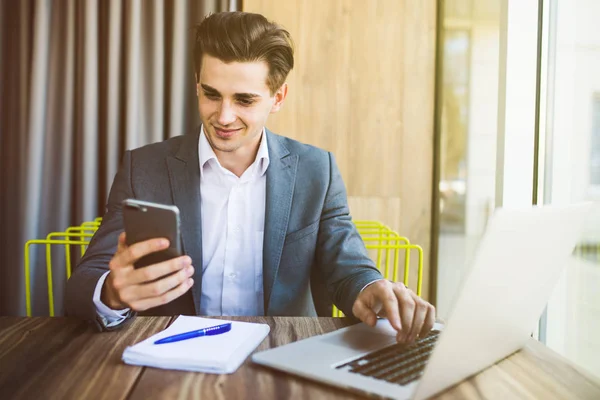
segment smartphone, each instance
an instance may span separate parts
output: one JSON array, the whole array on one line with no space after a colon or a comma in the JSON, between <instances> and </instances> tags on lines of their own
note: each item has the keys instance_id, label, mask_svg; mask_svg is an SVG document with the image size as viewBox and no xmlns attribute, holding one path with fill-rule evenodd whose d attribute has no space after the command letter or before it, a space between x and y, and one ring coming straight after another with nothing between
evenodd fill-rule
<instances>
[{"instance_id":1,"label":"smartphone","mask_svg":"<svg viewBox=\"0 0 600 400\"><path fill-rule=\"evenodd\" d=\"M133 199L127 199L122 202L124 224L126 235L126 242L128 246L136 243L155 238L164 238L168 239L170 244L168 248L160 251L149 254L139 259L134 265L137 268L159 263L182 255L180 228L180 216L178 207L171 205L167 205Z\"/></svg>"}]
</instances>

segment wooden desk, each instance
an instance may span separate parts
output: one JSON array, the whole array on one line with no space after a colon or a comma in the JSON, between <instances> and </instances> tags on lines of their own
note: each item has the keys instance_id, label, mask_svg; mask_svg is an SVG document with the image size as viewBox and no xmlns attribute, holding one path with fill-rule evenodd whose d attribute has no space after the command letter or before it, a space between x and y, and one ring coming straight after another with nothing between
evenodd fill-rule
<instances>
[{"instance_id":1,"label":"wooden desk","mask_svg":"<svg viewBox=\"0 0 600 400\"><path fill-rule=\"evenodd\" d=\"M232 375L214 375L129 366L122 363L121 356L126 346L136 343L165 328L172 321L171 317L139 317L129 326L121 331L97 334L84 322L69 318L48 318L0 317L0 399L60 398L155 399L185 398L232 399L301 399L308 398L345 399L362 397L345 391L255 365L248 360ZM545 399L600 399L600 382L577 368L544 346L532 340L526 348L470 379L441 394L438 399L506 399L522 398ZM229 319L267 323L272 327L269 336L257 349L262 350L346 326L349 322L345 319L323 318L238 317Z\"/></svg>"}]
</instances>

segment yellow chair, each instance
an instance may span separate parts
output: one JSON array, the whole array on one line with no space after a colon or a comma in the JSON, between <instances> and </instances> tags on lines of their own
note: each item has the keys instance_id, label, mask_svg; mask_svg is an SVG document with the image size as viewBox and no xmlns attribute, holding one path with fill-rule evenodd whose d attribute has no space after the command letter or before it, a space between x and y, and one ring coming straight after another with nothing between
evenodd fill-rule
<instances>
[{"instance_id":1,"label":"yellow chair","mask_svg":"<svg viewBox=\"0 0 600 400\"><path fill-rule=\"evenodd\" d=\"M373 257L376 265L384 277L386 279L397 282L399 277L399 270L401 253L404 253L403 277L402 280L404 284L408 286L409 281L410 261L410 255L411 251L417 251L418 257L417 295L421 296L422 286L423 260L423 250L419 245L411 244L408 238L401 236L379 221L355 221L358 231L365 244L367 250L375 250L377 254ZM333 305L333 317L341 317L345 315Z\"/></svg>"},{"instance_id":2,"label":"yellow chair","mask_svg":"<svg viewBox=\"0 0 600 400\"><path fill-rule=\"evenodd\" d=\"M32 245L46 245L46 269L49 311L49 316L54 316L53 280L52 271L52 245L65 245L65 253L66 275L68 280L72 272L71 261L70 246L75 245L80 245L82 257L89 242L100 225L102 218L97 218L93 221L88 221L83 223L79 226L68 227L65 232L52 232L47 235L46 239L36 239L27 241L24 250L25 272L26 298L26 307L27 315L31 316L30 249Z\"/></svg>"},{"instance_id":3,"label":"yellow chair","mask_svg":"<svg viewBox=\"0 0 600 400\"><path fill-rule=\"evenodd\" d=\"M403 284L408 285L410 262L410 252L415 249L418 253L418 262L417 295L421 296L423 264L423 251L420 246L413 244L405 237L401 236L384 224L378 221L364 221L355 221L358 231L365 244L367 250L375 250L377 255L373 258L377 267L385 278L395 282L398 280L401 250L404 254ZM102 222L102 218L100 217L92 221L87 221L78 226L70 226L63 232L52 232L44 239L29 240L25 245L25 268L26 302L27 315L31 317L30 264L30 246L35 245L46 245L46 267L49 309L49 315L54 317L54 309L51 250L51 245L65 245L65 263L67 280L72 273L70 246L78 244L81 248L81 256L83 256L89 242ZM345 315L333 305L333 317L341 317Z\"/></svg>"},{"instance_id":4,"label":"yellow chair","mask_svg":"<svg viewBox=\"0 0 600 400\"><path fill-rule=\"evenodd\" d=\"M408 238L401 236L390 228L379 221L360 221L355 221L358 231L368 249L373 249L377 250L377 255L375 260L376 264L380 270L382 265L384 252L388 250L385 245L402 243L408 246L411 244ZM410 265L410 251L406 251L404 263L405 269L405 279L407 279ZM389 264L386 260L385 270L381 272L388 279L397 281L397 270L392 278L389 273ZM422 263L420 263L418 268L422 268ZM414 247L403 248L409 250ZM413 248L418 250L419 246ZM399 261L396 258L395 262Z\"/></svg>"},{"instance_id":5,"label":"yellow chair","mask_svg":"<svg viewBox=\"0 0 600 400\"><path fill-rule=\"evenodd\" d=\"M378 221L372 220L357 220L353 221L358 231L361 236L368 235L381 235L388 232L393 232L391 228Z\"/></svg>"}]
</instances>

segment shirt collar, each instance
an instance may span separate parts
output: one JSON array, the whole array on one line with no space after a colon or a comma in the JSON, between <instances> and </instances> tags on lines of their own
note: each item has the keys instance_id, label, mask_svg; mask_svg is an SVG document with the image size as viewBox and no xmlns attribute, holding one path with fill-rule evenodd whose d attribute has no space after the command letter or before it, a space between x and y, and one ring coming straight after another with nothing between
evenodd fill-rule
<instances>
[{"instance_id":1,"label":"shirt collar","mask_svg":"<svg viewBox=\"0 0 600 400\"><path fill-rule=\"evenodd\" d=\"M199 137L199 163L201 179L203 178L203 171L209 161L214 160L220 168L221 167L217 157L206 137L203 125L201 125L201 131ZM255 168L255 170L261 177L265 173L270 162L267 140L266 129L263 127L261 140L255 160L249 168Z\"/></svg>"}]
</instances>

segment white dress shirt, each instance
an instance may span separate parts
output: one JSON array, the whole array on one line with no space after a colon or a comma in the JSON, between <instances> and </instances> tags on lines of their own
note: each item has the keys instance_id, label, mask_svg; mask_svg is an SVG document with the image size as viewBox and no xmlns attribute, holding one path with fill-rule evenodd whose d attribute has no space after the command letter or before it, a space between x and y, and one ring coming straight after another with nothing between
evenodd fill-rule
<instances>
[{"instance_id":1,"label":"white dress shirt","mask_svg":"<svg viewBox=\"0 0 600 400\"><path fill-rule=\"evenodd\" d=\"M263 129L262 137L255 160L240 177L222 167L204 134L200 135L199 148L200 170L202 234L202 291L199 311L201 315L264 315L263 294L263 244L266 197L266 173L269 163L267 137Z\"/></svg>"},{"instance_id":2,"label":"white dress shirt","mask_svg":"<svg viewBox=\"0 0 600 400\"><path fill-rule=\"evenodd\" d=\"M199 155L202 231L202 270L201 315L264 315L263 267L263 246L266 194L266 173L269 163L269 158L266 134L264 128L256 159L240 177L222 167L201 128L199 143ZM106 272L98 281L93 298L97 313L107 327L118 325L124 320L130 309L112 310L100 301L100 295L102 286L109 272ZM199 260L192 260L193 264Z\"/></svg>"}]
</instances>

